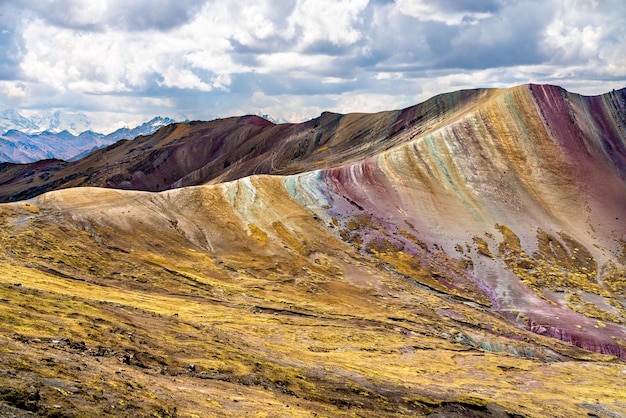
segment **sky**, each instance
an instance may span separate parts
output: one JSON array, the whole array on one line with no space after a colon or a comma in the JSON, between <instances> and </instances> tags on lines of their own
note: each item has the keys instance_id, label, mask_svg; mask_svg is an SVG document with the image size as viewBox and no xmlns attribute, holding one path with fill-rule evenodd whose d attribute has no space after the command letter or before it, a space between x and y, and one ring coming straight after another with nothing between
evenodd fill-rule
<instances>
[{"instance_id":1,"label":"sky","mask_svg":"<svg viewBox=\"0 0 626 418\"><path fill-rule=\"evenodd\" d=\"M409 107L440 93L475 87L509 87L530 82L556 84L576 93L592 95L626 87L626 0L607 0L223 0L0 0L0 109L12 108L27 116L52 110L87 114L96 130L106 133L118 127L148 120L157 115L178 119L203 120L246 114L265 114L282 121L298 122L318 116L322 111L347 112L371 112Z\"/></svg>"}]
</instances>

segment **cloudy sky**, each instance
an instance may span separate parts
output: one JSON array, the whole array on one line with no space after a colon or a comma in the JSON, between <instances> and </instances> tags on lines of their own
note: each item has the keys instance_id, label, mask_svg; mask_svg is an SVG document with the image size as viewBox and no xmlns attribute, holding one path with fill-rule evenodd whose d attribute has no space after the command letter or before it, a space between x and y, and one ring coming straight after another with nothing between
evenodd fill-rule
<instances>
[{"instance_id":1,"label":"cloudy sky","mask_svg":"<svg viewBox=\"0 0 626 418\"><path fill-rule=\"evenodd\" d=\"M54 109L87 114L103 132L121 124L147 120L156 115L194 119L204 119L261 112L280 119L298 121L315 117L325 110L340 112L368 112L406 107L443 92L474 87L506 87L529 82L557 84L577 93L597 94L626 86L626 2L622 0L181 0L0 0L0 108L14 108L25 114Z\"/></svg>"}]
</instances>

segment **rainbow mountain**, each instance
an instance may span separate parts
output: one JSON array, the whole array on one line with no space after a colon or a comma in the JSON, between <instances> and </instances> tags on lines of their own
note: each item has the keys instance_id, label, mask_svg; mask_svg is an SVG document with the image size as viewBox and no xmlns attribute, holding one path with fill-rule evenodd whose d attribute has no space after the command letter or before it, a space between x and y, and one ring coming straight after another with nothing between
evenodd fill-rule
<instances>
[{"instance_id":1,"label":"rainbow mountain","mask_svg":"<svg viewBox=\"0 0 626 418\"><path fill-rule=\"evenodd\" d=\"M54 160L0 166L0 236L3 346L0 397L9 407L41 414L195 416L240 416L248 412L278 416L391 416L440 414L450 416L618 416L625 414L626 298L626 89L588 98L550 85L524 85L509 89L474 89L444 94L407 109L369 114L324 114L303 124L274 124L256 115L167 125L150 136L117 143L74 162Z\"/></svg>"}]
</instances>

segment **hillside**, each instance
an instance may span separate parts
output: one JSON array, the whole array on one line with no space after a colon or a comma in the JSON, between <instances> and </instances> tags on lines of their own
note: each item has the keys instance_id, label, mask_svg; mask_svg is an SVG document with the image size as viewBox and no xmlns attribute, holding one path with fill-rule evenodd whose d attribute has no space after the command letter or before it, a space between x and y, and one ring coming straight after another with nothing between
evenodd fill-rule
<instances>
[{"instance_id":1,"label":"hillside","mask_svg":"<svg viewBox=\"0 0 626 418\"><path fill-rule=\"evenodd\" d=\"M164 127L150 137L119 143L72 164L49 160L31 166L3 166L0 194L8 201L29 195L29 200L0 205L1 303L0 401L45 416L361 416L384 417L437 414L444 416L620 416L626 414L626 365L626 89L591 98L570 93L555 86L526 85L510 89L473 90L442 95L404 111L347 115L328 114L301 125L276 125L254 116Z\"/></svg>"},{"instance_id":2,"label":"hillside","mask_svg":"<svg viewBox=\"0 0 626 418\"><path fill-rule=\"evenodd\" d=\"M121 141L75 162L55 161L42 161L30 164L0 164L0 201L11 201L27 199L48 191L77 186L92 186L151 191L158 191L187 186L228 181L256 174L293 174L355 162L375 155L398 144L448 123L465 108L484 101L490 93L487 89L452 93L436 97L422 104L400 111L383 112L376 114L355 114L343 115L326 112L316 119L300 124L275 124L257 116L242 116L211 121L171 124L162 128L152 135L129 141Z\"/></svg>"}]
</instances>

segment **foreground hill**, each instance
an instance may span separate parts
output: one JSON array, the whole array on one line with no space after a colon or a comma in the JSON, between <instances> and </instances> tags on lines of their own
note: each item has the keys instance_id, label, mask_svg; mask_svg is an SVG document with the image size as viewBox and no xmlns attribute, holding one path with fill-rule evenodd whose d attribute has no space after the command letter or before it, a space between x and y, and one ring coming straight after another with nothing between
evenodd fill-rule
<instances>
[{"instance_id":1,"label":"foreground hill","mask_svg":"<svg viewBox=\"0 0 626 418\"><path fill-rule=\"evenodd\" d=\"M293 157L290 139L270 147L278 165L251 165L285 175L244 175L251 158L241 154L245 164L223 166L204 179L216 183L157 192L75 187L0 206L2 270L0 399L9 405L49 416L241 416L247 414L275 416L391 416L439 414L446 416L620 416L625 414L626 317L624 291L626 272L626 90L595 97L577 96L557 87L532 85L503 90L479 90L446 95L404 111L370 115L322 116L336 118L326 143L333 153L314 143L299 157ZM255 138L267 129L298 130L298 125L274 125L253 117L217 122L227 132ZM198 125L178 125L160 131L151 139L173 147L171 132L195 129ZM244 143L224 138L222 147ZM109 150L121 154L125 142Z\"/></svg>"}]
</instances>

